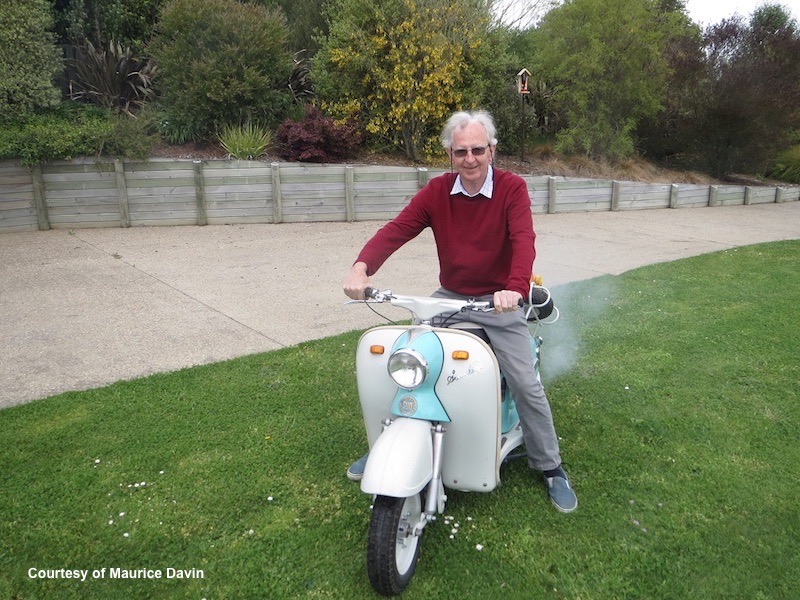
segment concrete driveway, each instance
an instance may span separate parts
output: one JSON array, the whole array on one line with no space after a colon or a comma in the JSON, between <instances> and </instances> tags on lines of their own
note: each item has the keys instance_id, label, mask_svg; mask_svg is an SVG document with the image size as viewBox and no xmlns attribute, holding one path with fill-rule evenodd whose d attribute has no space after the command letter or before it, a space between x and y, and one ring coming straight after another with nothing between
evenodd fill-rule
<instances>
[{"instance_id":1,"label":"concrete driveway","mask_svg":"<svg viewBox=\"0 0 800 600\"><path fill-rule=\"evenodd\" d=\"M340 284L359 250L381 222L58 230L0 234L0 407L7 407L70 390L83 390L117 381L284 347L379 323L377 318L359 306L345 306ZM636 267L755 243L800 238L800 202L746 206L536 215L537 255L535 269L550 287L607 274L619 274ZM427 231L392 257L374 279L376 285L407 294L428 294L438 286L436 254L432 236Z\"/></svg>"}]
</instances>

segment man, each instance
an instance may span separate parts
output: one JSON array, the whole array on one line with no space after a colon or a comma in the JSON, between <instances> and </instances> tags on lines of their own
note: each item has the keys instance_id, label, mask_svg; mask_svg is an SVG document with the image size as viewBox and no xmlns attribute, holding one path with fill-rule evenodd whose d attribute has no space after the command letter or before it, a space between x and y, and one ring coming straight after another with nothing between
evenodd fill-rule
<instances>
[{"instance_id":1,"label":"man","mask_svg":"<svg viewBox=\"0 0 800 600\"><path fill-rule=\"evenodd\" d=\"M451 161L451 173L432 179L394 220L382 227L363 248L342 285L346 295L361 300L372 276L391 254L429 226L433 230L439 258L441 287L433 296L465 299L494 300L495 313L472 313L468 318L482 324L489 337L501 368L514 395L521 422L529 466L543 473L551 501L563 513L577 509L577 498L562 467L558 441L549 404L541 384L534 376L534 365L527 325L519 300L527 296L535 256L533 222L526 184L521 177L492 167L497 142L492 117L485 111L459 112L452 115L443 129L441 141ZM366 462L365 456L349 467L348 478L361 480Z\"/></svg>"}]
</instances>

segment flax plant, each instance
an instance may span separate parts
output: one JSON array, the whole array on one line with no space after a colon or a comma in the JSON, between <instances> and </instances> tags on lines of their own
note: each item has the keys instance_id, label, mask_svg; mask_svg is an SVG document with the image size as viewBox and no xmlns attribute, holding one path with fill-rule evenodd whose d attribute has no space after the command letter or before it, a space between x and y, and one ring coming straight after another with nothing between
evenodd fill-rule
<instances>
[{"instance_id":1,"label":"flax plant","mask_svg":"<svg viewBox=\"0 0 800 600\"><path fill-rule=\"evenodd\" d=\"M152 60L135 56L131 49L113 41L109 43L108 49L97 48L88 40L84 47L80 48L75 59L71 61L74 69L74 77L70 82L70 97L75 100L85 100L93 104L106 108L112 108L132 116L135 109L141 107L152 94L152 82L157 70L155 64Z\"/></svg>"},{"instance_id":2,"label":"flax plant","mask_svg":"<svg viewBox=\"0 0 800 600\"><path fill-rule=\"evenodd\" d=\"M224 127L218 137L220 143L224 150L233 158L244 160L255 160L264 154L272 143L273 135L270 130L251 122L238 126L228 126Z\"/></svg>"}]
</instances>

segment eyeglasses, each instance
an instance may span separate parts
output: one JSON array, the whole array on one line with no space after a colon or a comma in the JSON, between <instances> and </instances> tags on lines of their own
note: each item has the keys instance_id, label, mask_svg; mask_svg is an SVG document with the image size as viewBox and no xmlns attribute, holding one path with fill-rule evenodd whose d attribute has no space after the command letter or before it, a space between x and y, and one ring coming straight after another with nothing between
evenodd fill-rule
<instances>
[{"instance_id":1,"label":"eyeglasses","mask_svg":"<svg viewBox=\"0 0 800 600\"><path fill-rule=\"evenodd\" d=\"M460 158L464 158L471 152L473 156L482 156L486 151L488 147L486 146L480 146L470 149L455 149L451 151L454 157Z\"/></svg>"}]
</instances>

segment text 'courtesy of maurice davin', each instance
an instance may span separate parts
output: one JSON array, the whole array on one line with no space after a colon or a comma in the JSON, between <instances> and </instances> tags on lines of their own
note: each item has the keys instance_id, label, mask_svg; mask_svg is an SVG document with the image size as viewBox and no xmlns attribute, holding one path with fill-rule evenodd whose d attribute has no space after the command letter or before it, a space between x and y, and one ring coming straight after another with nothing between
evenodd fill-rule
<instances>
[{"instance_id":1,"label":"text 'courtesy of maurice davin'","mask_svg":"<svg viewBox=\"0 0 800 600\"><path fill-rule=\"evenodd\" d=\"M168 567L161 569L154 569L144 568L130 569L114 567L105 567L94 569L48 569L32 567L27 572L29 579L50 580L54 579L75 580L81 581L109 579L148 579L155 580L164 579L168 580L183 579L205 579L205 574L203 570L194 568L188 569L180 569L172 567Z\"/></svg>"}]
</instances>

